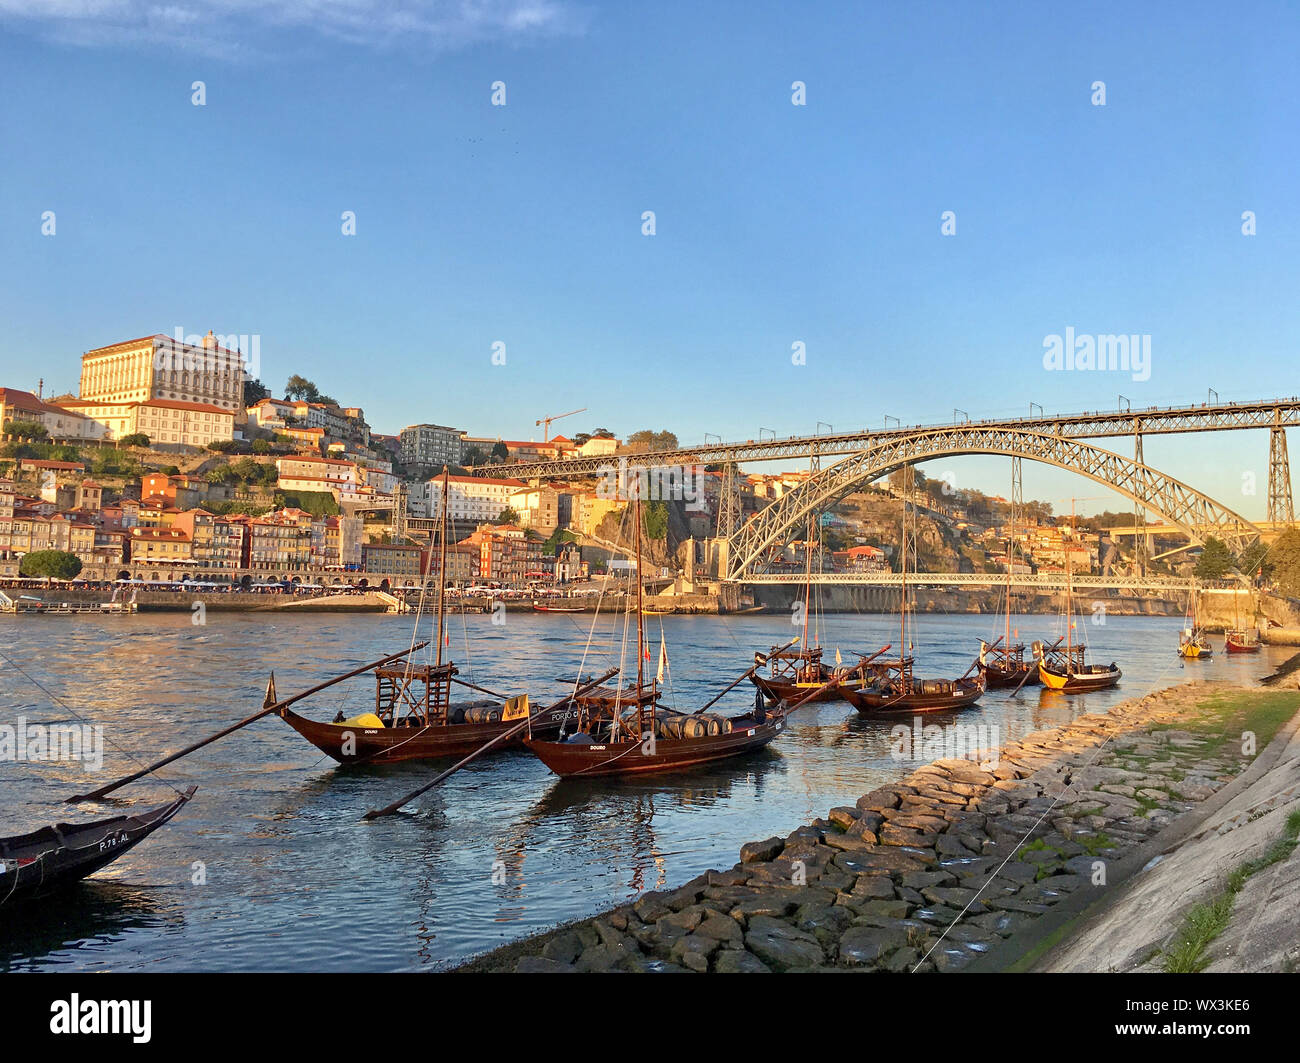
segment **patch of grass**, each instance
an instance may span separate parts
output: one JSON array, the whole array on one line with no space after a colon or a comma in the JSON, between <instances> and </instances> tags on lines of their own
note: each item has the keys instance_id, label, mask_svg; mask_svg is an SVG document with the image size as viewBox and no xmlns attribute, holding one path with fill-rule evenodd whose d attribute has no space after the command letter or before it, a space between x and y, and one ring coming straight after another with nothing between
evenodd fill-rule
<instances>
[{"instance_id":1,"label":"patch of grass","mask_svg":"<svg viewBox=\"0 0 1300 1063\"><path fill-rule=\"evenodd\" d=\"M1213 755L1226 746L1232 746L1239 752L1241 735L1248 730L1256 735L1256 750L1262 750L1285 724L1300 710L1300 692L1281 690L1235 690L1208 695L1197 703L1195 717L1175 723L1153 725L1151 731L1182 730L1204 739L1207 747L1197 751L1200 756Z\"/></svg>"},{"instance_id":2,"label":"patch of grass","mask_svg":"<svg viewBox=\"0 0 1300 1063\"><path fill-rule=\"evenodd\" d=\"M1173 944L1164 953L1163 968L1166 973L1197 973L1204 970L1212 961L1207 949L1228 925L1236 897L1250 877L1262 870L1289 857L1300 841L1300 809L1288 815L1283 834L1262 856L1242 864L1228 875L1223 891L1210 900L1193 907L1186 915Z\"/></svg>"},{"instance_id":3,"label":"patch of grass","mask_svg":"<svg viewBox=\"0 0 1300 1063\"><path fill-rule=\"evenodd\" d=\"M1089 856L1097 856L1102 849L1114 847L1115 841L1102 832L1092 836L1077 836L1072 841L1081 846Z\"/></svg>"}]
</instances>

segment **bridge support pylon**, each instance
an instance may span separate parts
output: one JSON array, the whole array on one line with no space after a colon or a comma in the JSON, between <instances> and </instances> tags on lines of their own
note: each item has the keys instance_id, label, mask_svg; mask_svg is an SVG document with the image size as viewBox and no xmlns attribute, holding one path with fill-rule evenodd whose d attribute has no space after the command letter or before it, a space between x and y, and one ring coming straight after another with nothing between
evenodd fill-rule
<instances>
[{"instance_id":1,"label":"bridge support pylon","mask_svg":"<svg viewBox=\"0 0 1300 1063\"><path fill-rule=\"evenodd\" d=\"M1294 526L1295 521L1285 428L1280 424L1280 411L1275 417L1275 423L1270 429L1270 443L1268 505L1268 521L1274 525Z\"/></svg>"}]
</instances>

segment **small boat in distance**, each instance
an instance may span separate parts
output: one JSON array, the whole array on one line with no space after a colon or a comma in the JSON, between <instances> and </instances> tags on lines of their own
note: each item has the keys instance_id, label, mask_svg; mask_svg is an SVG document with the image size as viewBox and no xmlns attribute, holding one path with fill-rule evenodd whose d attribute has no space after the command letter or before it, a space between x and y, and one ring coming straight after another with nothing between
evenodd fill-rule
<instances>
[{"instance_id":1,"label":"small boat in distance","mask_svg":"<svg viewBox=\"0 0 1300 1063\"><path fill-rule=\"evenodd\" d=\"M584 612L583 608L579 606L568 606L549 604L544 604L534 600L531 606L535 612L546 613L565 613L570 614Z\"/></svg>"},{"instance_id":2,"label":"small boat in distance","mask_svg":"<svg viewBox=\"0 0 1300 1063\"><path fill-rule=\"evenodd\" d=\"M192 786L168 804L145 812L117 816L80 824L61 823L18 836L0 838L0 905L11 899L39 897L73 884L96 872L128 851L172 818L191 799L197 788Z\"/></svg>"},{"instance_id":3,"label":"small boat in distance","mask_svg":"<svg viewBox=\"0 0 1300 1063\"><path fill-rule=\"evenodd\" d=\"M850 671L860 681L855 684L842 684L837 687L838 693L862 715L908 714L958 710L974 704L986 690L983 676L969 674L978 667L978 659L965 674L955 679L920 680L913 676L914 657L908 654L908 616L912 606L908 580L909 536L907 524L908 503L905 492L903 500L902 535L900 550L901 593L900 604L900 651L897 659L877 660L885 650L864 658ZM905 483L911 484L910 466L904 466ZM913 555L915 533L913 529Z\"/></svg>"},{"instance_id":4,"label":"small boat in distance","mask_svg":"<svg viewBox=\"0 0 1300 1063\"><path fill-rule=\"evenodd\" d=\"M1194 584L1189 598L1188 625L1180 631L1179 638L1178 655L1185 660L1206 660L1212 658L1212 647L1199 621L1198 593Z\"/></svg>"},{"instance_id":5,"label":"small boat in distance","mask_svg":"<svg viewBox=\"0 0 1300 1063\"><path fill-rule=\"evenodd\" d=\"M1234 627L1225 633L1225 649L1228 654L1251 654L1260 652L1261 644L1257 628L1243 629L1240 624L1238 597L1234 591Z\"/></svg>"},{"instance_id":6,"label":"small boat in distance","mask_svg":"<svg viewBox=\"0 0 1300 1063\"><path fill-rule=\"evenodd\" d=\"M1036 663L1025 658L1026 645L1012 640L1019 638L1018 628L1013 628L1011 623L1012 589L1016 551L1015 529L1017 509L1021 502L1021 459L1016 456L1013 460L1012 500L1008 523L1007 542L1007 578L1004 590L1004 632L992 644L980 639L979 671L988 689L1011 688L1018 690L1025 685L1036 685L1041 682Z\"/></svg>"},{"instance_id":7,"label":"small boat in distance","mask_svg":"<svg viewBox=\"0 0 1300 1063\"><path fill-rule=\"evenodd\" d=\"M1102 665L1090 664L1087 660L1086 645L1073 641L1074 625L1072 566L1068 550L1066 556L1067 581L1064 614L1066 634L1047 646L1036 640L1031 646L1044 688L1065 693L1079 693L1111 687L1118 683L1122 673L1117 664ZM1073 512L1071 529L1073 533Z\"/></svg>"},{"instance_id":8,"label":"small boat in distance","mask_svg":"<svg viewBox=\"0 0 1300 1063\"><path fill-rule=\"evenodd\" d=\"M1243 630L1234 629L1225 633L1225 651L1232 654L1251 654L1260 652L1262 643L1259 639L1257 629Z\"/></svg>"}]
</instances>

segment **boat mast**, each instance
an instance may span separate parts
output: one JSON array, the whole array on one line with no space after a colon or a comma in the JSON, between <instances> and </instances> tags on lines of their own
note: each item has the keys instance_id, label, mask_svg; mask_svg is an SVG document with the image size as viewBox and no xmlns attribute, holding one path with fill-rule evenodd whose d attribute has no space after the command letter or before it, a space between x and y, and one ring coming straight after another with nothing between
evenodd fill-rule
<instances>
[{"instance_id":1,"label":"boat mast","mask_svg":"<svg viewBox=\"0 0 1300 1063\"><path fill-rule=\"evenodd\" d=\"M441 506L439 585L438 606L436 666L441 667L443 655L445 602L447 542L447 517L449 505L449 467L444 465Z\"/></svg>"},{"instance_id":2,"label":"boat mast","mask_svg":"<svg viewBox=\"0 0 1300 1063\"><path fill-rule=\"evenodd\" d=\"M1004 648L1006 659L1010 661L1011 639L1010 612L1015 550L1015 529L1017 498L1020 481L1020 458L1013 457L1013 473L1012 496L1009 515L1007 576L1006 591L1006 623Z\"/></svg>"},{"instance_id":3,"label":"boat mast","mask_svg":"<svg viewBox=\"0 0 1300 1063\"><path fill-rule=\"evenodd\" d=\"M1066 603L1067 649L1066 659L1067 663L1066 673L1068 675L1072 666L1072 632L1074 620L1072 601L1072 554L1068 545L1065 550L1067 573ZM1075 512L1075 501L1072 497L1071 502L1072 506L1071 510L1070 541L1072 545L1074 538Z\"/></svg>"},{"instance_id":4,"label":"boat mast","mask_svg":"<svg viewBox=\"0 0 1300 1063\"><path fill-rule=\"evenodd\" d=\"M636 592L637 615L637 683L638 711L640 708L640 695L643 682L644 639L643 590L642 571L641 504L640 493L638 489L634 507L637 593Z\"/></svg>"},{"instance_id":5,"label":"boat mast","mask_svg":"<svg viewBox=\"0 0 1300 1063\"><path fill-rule=\"evenodd\" d=\"M807 640L809 621L809 613L811 609L811 571L813 519L810 515L808 530L808 536L806 546L806 572L804 621L801 642L801 653L809 653L809 646Z\"/></svg>"},{"instance_id":6,"label":"boat mast","mask_svg":"<svg viewBox=\"0 0 1300 1063\"><path fill-rule=\"evenodd\" d=\"M901 585L900 610L900 662L905 659L907 654L906 625L908 595L907 580L907 501L910 487L911 473L910 466L904 466L904 491L902 507L902 532L900 562Z\"/></svg>"}]
</instances>

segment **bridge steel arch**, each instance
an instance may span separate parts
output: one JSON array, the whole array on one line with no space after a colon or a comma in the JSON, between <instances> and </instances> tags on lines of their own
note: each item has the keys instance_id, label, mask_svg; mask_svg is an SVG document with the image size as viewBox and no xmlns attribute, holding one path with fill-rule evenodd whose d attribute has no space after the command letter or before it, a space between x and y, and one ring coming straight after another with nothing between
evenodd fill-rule
<instances>
[{"instance_id":1,"label":"bridge steel arch","mask_svg":"<svg viewBox=\"0 0 1300 1063\"><path fill-rule=\"evenodd\" d=\"M903 467L943 457L970 455L1001 455L1024 458L1080 474L1118 492L1184 530L1196 545L1211 536L1221 539L1235 554L1259 540L1260 532L1251 522L1195 489L1144 464L1074 439L1004 426L984 426L967 423L876 440L860 452L831 465L754 516L729 537L724 579L741 580L756 569L771 547L785 545L796 532L805 527L813 514L834 504L858 488Z\"/></svg>"}]
</instances>

